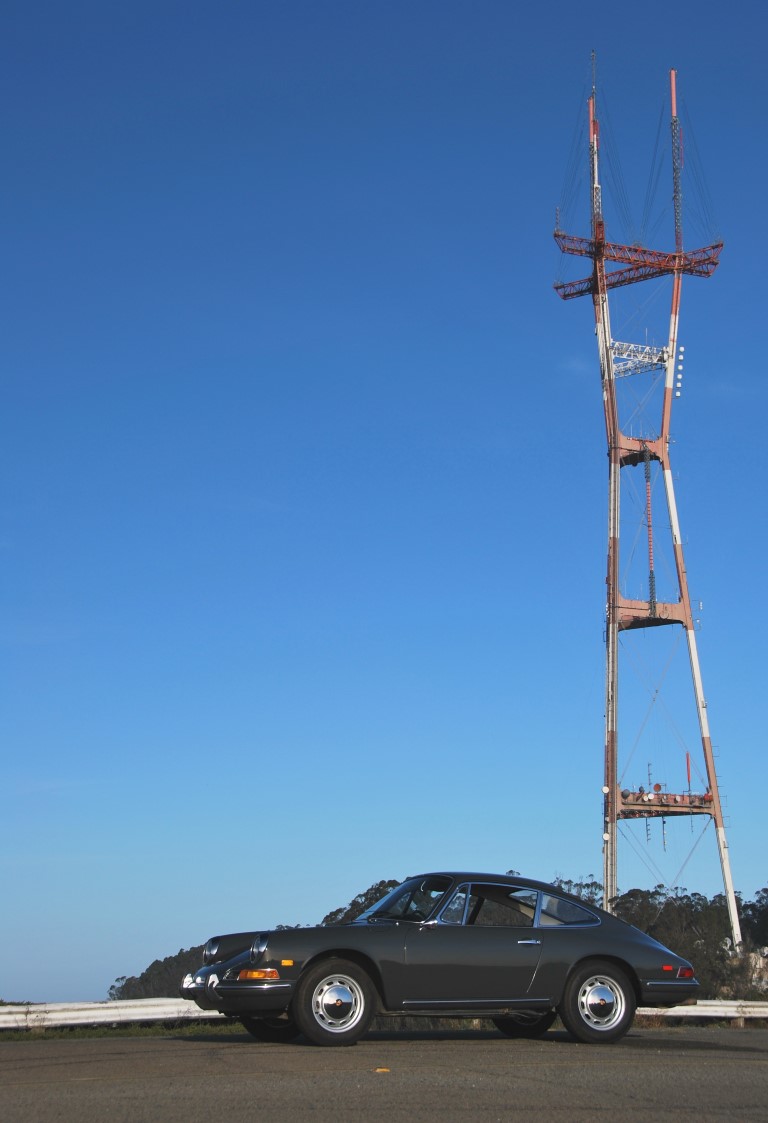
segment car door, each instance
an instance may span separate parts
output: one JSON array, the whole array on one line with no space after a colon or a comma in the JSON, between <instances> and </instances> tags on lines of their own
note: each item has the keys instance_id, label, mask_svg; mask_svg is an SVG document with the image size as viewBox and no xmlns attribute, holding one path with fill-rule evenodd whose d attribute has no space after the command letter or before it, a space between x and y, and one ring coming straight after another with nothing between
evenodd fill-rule
<instances>
[{"instance_id":1,"label":"car door","mask_svg":"<svg viewBox=\"0 0 768 1123\"><path fill-rule=\"evenodd\" d=\"M538 894L533 890L486 883L460 885L435 922L412 927L406 935L403 977L403 1003L405 1007L502 1006L524 1000L529 991L541 954L541 935L534 927Z\"/></svg>"}]
</instances>

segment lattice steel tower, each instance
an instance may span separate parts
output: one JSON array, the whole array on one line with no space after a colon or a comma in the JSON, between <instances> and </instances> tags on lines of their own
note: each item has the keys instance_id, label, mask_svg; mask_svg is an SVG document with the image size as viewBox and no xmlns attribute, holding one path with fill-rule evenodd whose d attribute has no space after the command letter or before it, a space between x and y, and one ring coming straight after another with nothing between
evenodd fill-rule
<instances>
[{"instance_id":1,"label":"lattice steel tower","mask_svg":"<svg viewBox=\"0 0 768 1123\"><path fill-rule=\"evenodd\" d=\"M592 260L592 273L581 280L554 285L563 300L591 294L594 310L609 457L606 637L603 861L604 899L607 909L618 893L617 878L618 822L623 819L709 815L714 822L734 945L742 943L703 687L670 462L670 423L673 400L679 392L683 356L677 340L683 275L707 277L715 271L722 248L722 241L694 250L683 250L681 194L682 143L677 109L676 72L670 71L672 164L675 240L674 253L606 241L599 167L600 135L594 85L588 103L591 204L591 236L587 238L565 234L557 225L554 238L561 251ZM684 629L706 774L706 792L693 795L689 782L687 791L668 792L659 784L637 785L635 790L621 786L618 775L618 732L619 642L623 632L675 625ZM608 296L612 289L663 276L671 277L671 307L667 342L660 346L615 341L611 331ZM647 535L647 595L640 600L623 596L620 586L620 547L619 518L623 476L633 468L642 475ZM636 437L621 431L617 398L617 379L655 371L660 385L660 418L652 433ZM662 474L678 599L657 600L651 496L651 467ZM606 263L618 263L620 268L607 272Z\"/></svg>"}]
</instances>

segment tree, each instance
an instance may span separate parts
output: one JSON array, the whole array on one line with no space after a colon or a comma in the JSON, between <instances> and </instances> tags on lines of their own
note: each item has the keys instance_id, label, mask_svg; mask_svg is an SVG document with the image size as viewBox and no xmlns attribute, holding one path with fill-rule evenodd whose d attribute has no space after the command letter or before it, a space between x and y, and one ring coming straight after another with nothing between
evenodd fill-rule
<instances>
[{"instance_id":1,"label":"tree","mask_svg":"<svg viewBox=\"0 0 768 1123\"><path fill-rule=\"evenodd\" d=\"M391 890L397 887L401 883L396 880L381 881L372 885L365 891L359 894L346 906L335 910L325 916L321 922L322 926L331 926L349 923L367 909L380 900Z\"/></svg>"},{"instance_id":2,"label":"tree","mask_svg":"<svg viewBox=\"0 0 768 1123\"><path fill-rule=\"evenodd\" d=\"M750 938L756 947L763 947L768 946L768 886L757 892L755 901L747 902L743 907L742 916L745 932Z\"/></svg>"},{"instance_id":3,"label":"tree","mask_svg":"<svg viewBox=\"0 0 768 1123\"><path fill-rule=\"evenodd\" d=\"M126 976L121 976L116 979L109 989L108 996L109 1000L119 1000L123 998L122 991L123 987L126 982Z\"/></svg>"},{"instance_id":4,"label":"tree","mask_svg":"<svg viewBox=\"0 0 768 1123\"><path fill-rule=\"evenodd\" d=\"M602 905L603 891L602 883L596 880L594 874L590 873L586 877L582 876L578 881L563 878L558 875L553 879L553 883L564 891L597 906Z\"/></svg>"},{"instance_id":5,"label":"tree","mask_svg":"<svg viewBox=\"0 0 768 1123\"><path fill-rule=\"evenodd\" d=\"M109 989L109 1000L122 1000L167 997L178 997L180 983L184 975L195 970L201 965L204 947L198 946L186 950L182 949L176 954L154 962L137 977L119 977Z\"/></svg>"}]
</instances>

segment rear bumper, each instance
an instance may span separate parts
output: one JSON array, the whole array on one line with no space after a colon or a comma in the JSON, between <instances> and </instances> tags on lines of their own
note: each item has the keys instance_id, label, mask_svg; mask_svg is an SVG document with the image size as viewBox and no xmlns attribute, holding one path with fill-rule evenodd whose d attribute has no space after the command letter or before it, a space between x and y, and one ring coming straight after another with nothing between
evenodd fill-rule
<instances>
[{"instance_id":1,"label":"rear bumper","mask_svg":"<svg viewBox=\"0 0 768 1123\"><path fill-rule=\"evenodd\" d=\"M697 982L683 981L679 982L668 980L652 980L643 983L641 992L640 1005L650 1007L671 1007L681 1005L696 1005L699 986Z\"/></svg>"}]
</instances>

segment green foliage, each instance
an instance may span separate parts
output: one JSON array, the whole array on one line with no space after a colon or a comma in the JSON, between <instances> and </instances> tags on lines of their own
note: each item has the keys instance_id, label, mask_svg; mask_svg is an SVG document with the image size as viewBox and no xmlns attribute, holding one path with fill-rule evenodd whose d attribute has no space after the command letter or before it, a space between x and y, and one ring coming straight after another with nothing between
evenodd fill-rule
<instances>
[{"instance_id":1,"label":"green foliage","mask_svg":"<svg viewBox=\"0 0 768 1123\"><path fill-rule=\"evenodd\" d=\"M742 910L742 918L745 929L755 947L759 948L768 946L768 887L764 887L757 894L755 900L744 904Z\"/></svg>"}]
</instances>

